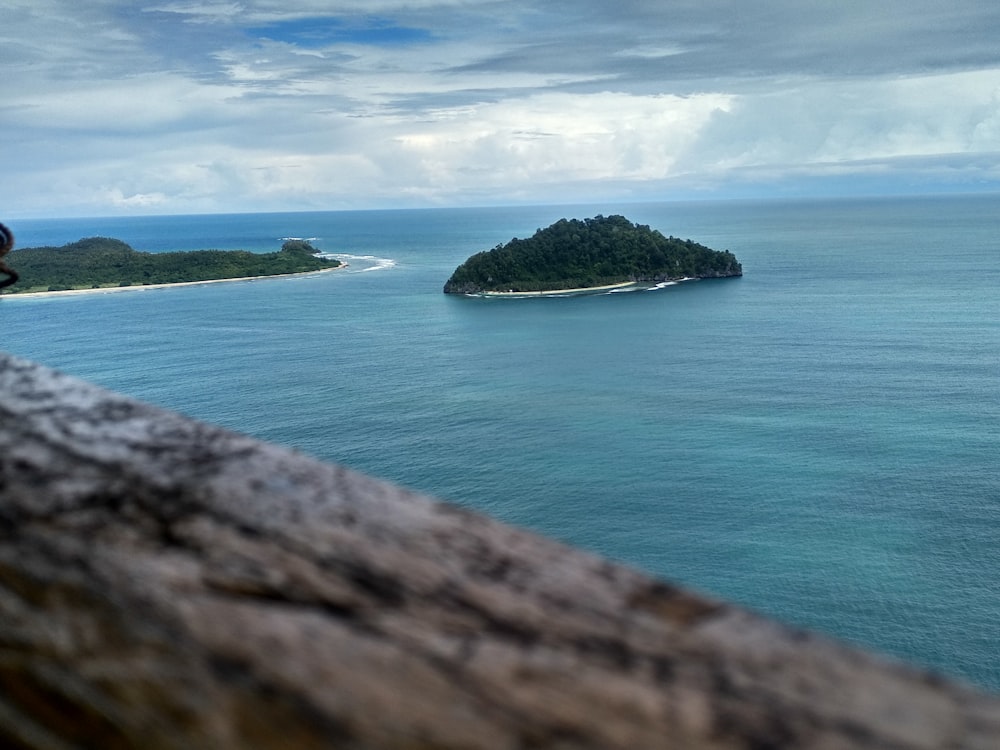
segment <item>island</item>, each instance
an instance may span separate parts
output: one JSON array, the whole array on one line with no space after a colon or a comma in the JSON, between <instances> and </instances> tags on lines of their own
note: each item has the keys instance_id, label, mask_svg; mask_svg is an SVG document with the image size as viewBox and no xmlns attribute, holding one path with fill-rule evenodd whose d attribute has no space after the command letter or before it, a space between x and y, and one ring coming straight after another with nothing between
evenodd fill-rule
<instances>
[{"instance_id":1,"label":"island","mask_svg":"<svg viewBox=\"0 0 1000 750\"><path fill-rule=\"evenodd\" d=\"M635 224L620 215L598 216L587 219L563 219L525 239L516 239L470 257L456 269L443 288L445 293L477 296L511 294L549 294L586 292L638 286L647 288L686 279L737 277L742 275L742 266L731 252L713 250L696 242L666 236L648 226Z\"/></svg>"},{"instance_id":2,"label":"island","mask_svg":"<svg viewBox=\"0 0 1000 750\"><path fill-rule=\"evenodd\" d=\"M59 247L32 247L13 250L6 259L19 275L19 282L5 293L11 294L136 287L171 284L196 283L314 272L341 267L341 261L320 256L318 251L310 242L303 240L287 240L277 252L260 253L238 250L206 250L153 253L137 251L121 240L104 237L90 237Z\"/></svg>"}]
</instances>

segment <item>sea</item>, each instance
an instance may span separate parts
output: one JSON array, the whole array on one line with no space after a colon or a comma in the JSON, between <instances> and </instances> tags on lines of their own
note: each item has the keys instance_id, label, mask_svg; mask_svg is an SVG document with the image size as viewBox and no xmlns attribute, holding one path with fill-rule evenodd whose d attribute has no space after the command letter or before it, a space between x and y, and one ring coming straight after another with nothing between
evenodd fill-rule
<instances>
[{"instance_id":1,"label":"sea","mask_svg":"<svg viewBox=\"0 0 1000 750\"><path fill-rule=\"evenodd\" d=\"M114 236L145 252L218 248L274 252L285 238L302 238L349 263L344 270L308 276L76 296L0 299L1 348L144 400L461 504L745 607L1000 692L1000 195L818 200L761 200L138 217L7 220L22 246L60 245L88 236ZM732 251L743 264L743 278L689 282L649 291L556 298L489 299L444 295L441 287L463 259L558 220L617 214L671 235Z\"/></svg>"}]
</instances>

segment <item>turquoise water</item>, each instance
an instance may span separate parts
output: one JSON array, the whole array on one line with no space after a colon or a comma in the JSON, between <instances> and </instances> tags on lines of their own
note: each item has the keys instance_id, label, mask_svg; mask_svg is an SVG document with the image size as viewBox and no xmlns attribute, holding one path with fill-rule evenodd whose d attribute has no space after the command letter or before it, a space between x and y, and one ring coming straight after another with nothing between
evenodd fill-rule
<instances>
[{"instance_id":1,"label":"turquoise water","mask_svg":"<svg viewBox=\"0 0 1000 750\"><path fill-rule=\"evenodd\" d=\"M311 277L60 298L0 300L3 348L144 399L467 505L778 617L1000 689L1000 397L1000 196L821 202L749 202L353 212L11 222L21 245L60 244L93 234L118 237L145 251L222 247L274 251L283 237L314 237L321 250L348 255L348 270ZM439 291L455 266L469 255L564 218L614 213L737 255L746 270L743 279L697 282L657 291L557 299L456 299Z\"/></svg>"}]
</instances>

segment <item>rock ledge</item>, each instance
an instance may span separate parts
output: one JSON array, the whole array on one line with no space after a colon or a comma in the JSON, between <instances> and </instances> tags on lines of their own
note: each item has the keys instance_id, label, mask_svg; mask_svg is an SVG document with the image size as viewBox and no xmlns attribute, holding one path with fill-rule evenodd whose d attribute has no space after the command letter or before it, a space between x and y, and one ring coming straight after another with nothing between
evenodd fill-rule
<instances>
[{"instance_id":1,"label":"rock ledge","mask_svg":"<svg viewBox=\"0 0 1000 750\"><path fill-rule=\"evenodd\" d=\"M379 481L116 395L25 361L0 354L0 746L14 748L453 748L770 748L996 748L1000 734L1000 699L690 593L590 555Z\"/></svg>"}]
</instances>

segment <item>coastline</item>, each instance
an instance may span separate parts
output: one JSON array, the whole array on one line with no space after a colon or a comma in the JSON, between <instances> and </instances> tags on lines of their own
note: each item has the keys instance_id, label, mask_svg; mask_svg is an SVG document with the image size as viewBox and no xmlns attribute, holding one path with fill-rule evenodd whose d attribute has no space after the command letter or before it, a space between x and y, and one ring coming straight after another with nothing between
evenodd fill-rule
<instances>
[{"instance_id":1,"label":"coastline","mask_svg":"<svg viewBox=\"0 0 1000 750\"><path fill-rule=\"evenodd\" d=\"M270 279L300 277L337 271L348 267L347 263L342 262L339 266L295 273L213 279L185 282L180 282L153 284L143 284L115 287L106 287L52 291L29 292L0 295L0 299L30 298L34 299L50 297L141 291L179 287L233 282L256 281Z\"/></svg>"},{"instance_id":2,"label":"coastline","mask_svg":"<svg viewBox=\"0 0 1000 750\"><path fill-rule=\"evenodd\" d=\"M500 297L553 296L575 294L624 288L638 285L638 282L627 281L614 284L598 286L567 289L532 291L514 291L504 292L486 291L471 295L470 296Z\"/></svg>"},{"instance_id":3,"label":"coastline","mask_svg":"<svg viewBox=\"0 0 1000 750\"><path fill-rule=\"evenodd\" d=\"M553 290L506 292L487 291L465 295L475 297L509 297L507 298L567 296L614 290L638 289L653 290L675 285L686 282L699 280L696 277L684 277L658 283L637 281L630 281L598 286Z\"/></svg>"}]
</instances>

